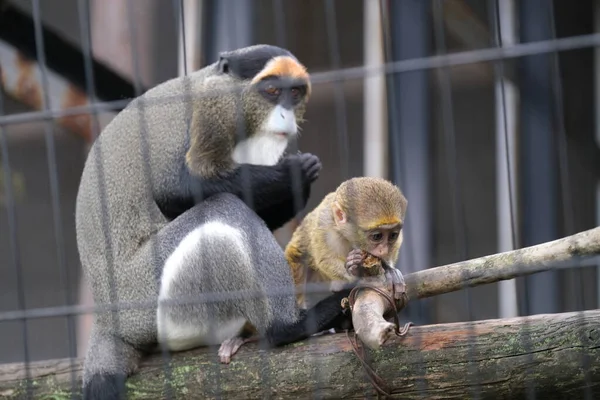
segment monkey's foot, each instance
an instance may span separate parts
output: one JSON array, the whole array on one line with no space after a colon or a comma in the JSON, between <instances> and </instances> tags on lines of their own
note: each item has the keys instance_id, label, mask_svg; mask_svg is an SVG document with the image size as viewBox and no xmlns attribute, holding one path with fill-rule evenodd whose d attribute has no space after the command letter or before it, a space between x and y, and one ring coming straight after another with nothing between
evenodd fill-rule
<instances>
[{"instance_id":1,"label":"monkey's foot","mask_svg":"<svg viewBox=\"0 0 600 400\"><path fill-rule=\"evenodd\" d=\"M221 345L219 349L218 354L220 358L220 362L225 364L229 364L233 355L236 354L240 347L246 343L254 340L250 338L243 338L238 336L224 341Z\"/></svg>"}]
</instances>

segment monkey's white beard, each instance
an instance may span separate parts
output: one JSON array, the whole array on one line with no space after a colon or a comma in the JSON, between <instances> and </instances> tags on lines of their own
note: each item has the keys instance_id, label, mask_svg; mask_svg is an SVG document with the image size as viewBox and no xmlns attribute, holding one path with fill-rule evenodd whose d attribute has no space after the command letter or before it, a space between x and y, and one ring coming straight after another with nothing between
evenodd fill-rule
<instances>
[{"instance_id":1,"label":"monkey's white beard","mask_svg":"<svg viewBox=\"0 0 600 400\"><path fill-rule=\"evenodd\" d=\"M239 143L235 148L232 155L233 160L239 164L250 164L271 166L277 164L284 152L288 144L287 138L279 137L271 133L260 133Z\"/></svg>"},{"instance_id":2,"label":"monkey's white beard","mask_svg":"<svg viewBox=\"0 0 600 400\"><path fill-rule=\"evenodd\" d=\"M240 142L235 148L232 155L233 160L239 164L250 164L271 166L276 164L280 159L284 152L288 144L288 138L297 134L297 127L295 115L292 110L288 110L278 105L270 113L263 125L255 135Z\"/></svg>"}]
</instances>

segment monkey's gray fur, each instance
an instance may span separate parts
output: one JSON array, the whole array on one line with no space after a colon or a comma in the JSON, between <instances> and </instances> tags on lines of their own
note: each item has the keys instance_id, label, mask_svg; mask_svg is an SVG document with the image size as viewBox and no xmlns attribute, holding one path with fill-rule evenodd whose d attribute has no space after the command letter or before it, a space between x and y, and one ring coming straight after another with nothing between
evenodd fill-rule
<instances>
[{"instance_id":1,"label":"monkey's gray fur","mask_svg":"<svg viewBox=\"0 0 600 400\"><path fill-rule=\"evenodd\" d=\"M231 160L231 152L236 144L236 105L240 105L234 94L185 99L187 86L193 95L202 95L211 90L230 87L235 83L245 83L241 101L247 133L255 134L273 107L249 87L247 77L256 75L270 58L279 55L293 57L288 51L271 46L255 46L224 54L230 59L225 73L223 59L183 78L176 78L159 85L133 101L108 124L90 150L82 175L76 205L76 235L82 266L97 305L119 302L157 301L165 262L188 236L207 223L219 223L236 231L240 235L206 230L196 237L196 246L185 253L176 276L167 297L239 290L258 290L264 294L260 299L175 307L171 316L174 323L183 323L202 329L218 329L228 321L239 317L248 319L262 334L272 324L287 325L298 319L289 267L270 230L294 215L284 216L276 222L267 224L238 197L228 194L217 195L195 204L188 203L199 181L223 177L238 166ZM89 399L116 399L125 378L135 371L143 352L154 349L158 339L157 308L135 308L118 311L118 320L109 312L95 314L83 375L84 395ZM257 197L266 209L276 206L281 191L292 187L285 173L294 162L301 163L302 184L309 187L318 174L320 163L313 155L294 155L271 167L256 168ZM180 196L186 205L177 215L168 218L159 206L161 201L178 203ZM290 292L282 297L265 297L271 287L288 288ZM224 184L222 192L242 191L238 180ZM304 102L293 109L299 121L304 111ZM269 159L277 160L282 154L264 154ZM213 192L218 193L221 183L217 182Z\"/></svg>"}]
</instances>

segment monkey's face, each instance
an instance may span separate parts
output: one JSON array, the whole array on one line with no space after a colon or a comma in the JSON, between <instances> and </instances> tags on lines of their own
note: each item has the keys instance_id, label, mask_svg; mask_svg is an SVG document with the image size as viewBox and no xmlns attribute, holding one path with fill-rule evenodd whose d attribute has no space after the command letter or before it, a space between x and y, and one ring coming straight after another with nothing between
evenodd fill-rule
<instances>
[{"instance_id":1,"label":"monkey's face","mask_svg":"<svg viewBox=\"0 0 600 400\"><path fill-rule=\"evenodd\" d=\"M406 199L397 187L385 179L369 177L355 177L344 182L336 189L333 207L335 222L343 236L354 246L392 263L396 260L403 239L402 230L407 204Z\"/></svg>"},{"instance_id":2,"label":"monkey's face","mask_svg":"<svg viewBox=\"0 0 600 400\"><path fill-rule=\"evenodd\" d=\"M310 82L304 67L291 57L285 56L280 56L272 59L265 66L251 81L249 85L243 90L242 99L246 128L247 138L236 145L234 153L234 160L239 163L260 163L264 165L272 165L276 163L287 147L289 140L294 139L298 133L298 125L302 120L310 91ZM267 158L265 149L269 149Z\"/></svg>"},{"instance_id":3,"label":"monkey's face","mask_svg":"<svg viewBox=\"0 0 600 400\"><path fill-rule=\"evenodd\" d=\"M359 234L362 249L372 254L385 260L389 260L399 248L402 242L403 238L401 227L399 224L394 226L386 226L386 225L367 230L360 230Z\"/></svg>"},{"instance_id":4,"label":"monkey's face","mask_svg":"<svg viewBox=\"0 0 600 400\"><path fill-rule=\"evenodd\" d=\"M382 225L369 229L361 227L361 224L350 219L346 219L338 224L338 228L341 234L355 247L381 258L389 262L393 262L397 256L398 252L403 240L402 228L401 224L387 225Z\"/></svg>"},{"instance_id":5,"label":"monkey's face","mask_svg":"<svg viewBox=\"0 0 600 400\"><path fill-rule=\"evenodd\" d=\"M249 134L254 135L269 134L286 141L295 137L298 132L298 125L302 120L305 110L307 99L308 86L306 80L287 77L268 76L248 88L245 94L246 116L249 127Z\"/></svg>"},{"instance_id":6,"label":"monkey's face","mask_svg":"<svg viewBox=\"0 0 600 400\"><path fill-rule=\"evenodd\" d=\"M399 249L403 241L402 222L381 223L381 218L382 212L380 211L372 215L367 211L363 209L361 213L350 212L346 211L339 203L333 203L333 216L338 230L342 235L354 248L358 248L383 259L391 263L393 263L397 257Z\"/></svg>"}]
</instances>

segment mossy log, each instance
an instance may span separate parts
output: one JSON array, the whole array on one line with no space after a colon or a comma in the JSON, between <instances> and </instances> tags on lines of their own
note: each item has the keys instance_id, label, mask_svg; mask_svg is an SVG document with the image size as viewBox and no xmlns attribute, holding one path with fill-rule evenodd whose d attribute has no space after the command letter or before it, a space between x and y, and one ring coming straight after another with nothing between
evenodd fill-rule
<instances>
[{"instance_id":1,"label":"mossy log","mask_svg":"<svg viewBox=\"0 0 600 400\"><path fill-rule=\"evenodd\" d=\"M576 313L551 314L508 319L412 327L406 337L392 339L378 350L368 352L371 365L392 391L395 398L410 399L424 399L473 398L477 394L482 398L525 398L528 390L534 391L538 399L584 399L584 386L597 399L600 395L600 310ZM165 380L164 359L158 354L144 361L139 372L132 376L127 383L130 399L167 399L165 382L169 382L172 399L260 399L264 398L293 399L318 397L326 399L359 398L375 393L350 345L345 334L322 336L266 352L253 345L244 346L229 365L217 364L215 353L205 349L174 354L168 367L170 379ZM70 399L71 372L80 386L81 362L77 361L73 370L69 361L33 363L30 369L30 388L35 399ZM0 398L15 399L25 398L27 383L22 364L0 366Z\"/></svg>"}]
</instances>

